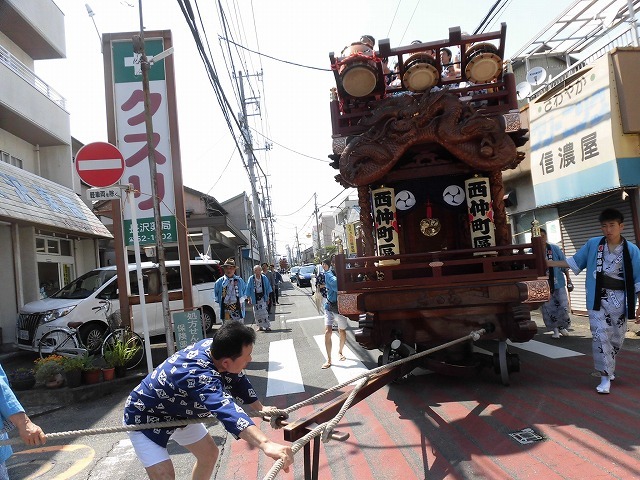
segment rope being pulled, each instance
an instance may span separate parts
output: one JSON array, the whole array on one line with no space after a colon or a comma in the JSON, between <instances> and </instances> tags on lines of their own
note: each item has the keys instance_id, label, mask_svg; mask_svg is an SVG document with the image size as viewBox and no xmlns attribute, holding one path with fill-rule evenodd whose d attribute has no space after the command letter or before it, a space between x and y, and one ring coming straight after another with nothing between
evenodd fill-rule
<instances>
[{"instance_id":1,"label":"rope being pulled","mask_svg":"<svg viewBox=\"0 0 640 480\"><path fill-rule=\"evenodd\" d=\"M216 417L211 416L195 419L187 419L147 424L126 425L122 425L115 427L105 427L92 429L74 430L62 432L55 432L46 434L47 441L63 438L79 436L85 436L133 431L161 428L182 427L191 424L199 423L214 424L218 422ZM0 441L0 446L5 445L22 444L21 437L16 437ZM36 446L28 445L31 448Z\"/></svg>"},{"instance_id":2,"label":"rope being pulled","mask_svg":"<svg viewBox=\"0 0 640 480\"><path fill-rule=\"evenodd\" d=\"M291 412L308 405L314 402L318 399L330 393L345 387L363 378L367 379L371 376L388 369L394 368L403 364L415 361L415 360L430 354L457 344L470 340L477 341L480 337L486 333L485 328L469 333L469 334L441 345L410 356L365 372L349 380L328 389L298 403L284 409L274 409L258 412L262 415L269 418L271 426L275 429L282 428L281 420L286 420Z\"/></svg>"},{"instance_id":3,"label":"rope being pulled","mask_svg":"<svg viewBox=\"0 0 640 480\"><path fill-rule=\"evenodd\" d=\"M364 378L357 384L345 401L342 407L336 416L332 420L323 423L318 426L301 438L293 443L291 447L293 455L314 438L322 434L322 440L326 443L334 426L337 425L351 405L356 395L360 389L366 385L368 378ZM284 465L284 460L278 459L274 464L267 474L263 478L263 480L274 480L277 475Z\"/></svg>"}]
</instances>

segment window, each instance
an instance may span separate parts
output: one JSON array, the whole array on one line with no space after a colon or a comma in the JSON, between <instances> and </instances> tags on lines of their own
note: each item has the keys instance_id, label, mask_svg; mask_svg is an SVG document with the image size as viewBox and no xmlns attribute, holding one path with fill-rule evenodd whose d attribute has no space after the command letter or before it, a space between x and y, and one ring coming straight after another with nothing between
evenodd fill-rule
<instances>
[{"instance_id":1,"label":"window","mask_svg":"<svg viewBox=\"0 0 640 480\"><path fill-rule=\"evenodd\" d=\"M166 267L166 271L167 287L168 291L172 291L181 290L182 288L180 273L180 266L175 266L173 267Z\"/></svg>"},{"instance_id":2,"label":"window","mask_svg":"<svg viewBox=\"0 0 640 480\"><path fill-rule=\"evenodd\" d=\"M211 282L214 282L221 276L218 270L220 266L212 264L205 265L191 265L192 285L198 285Z\"/></svg>"},{"instance_id":3,"label":"window","mask_svg":"<svg viewBox=\"0 0 640 480\"><path fill-rule=\"evenodd\" d=\"M4 162L12 165L22 169L23 167L23 161L20 159L14 156L9 154L8 152L0 151L1 160Z\"/></svg>"}]
</instances>

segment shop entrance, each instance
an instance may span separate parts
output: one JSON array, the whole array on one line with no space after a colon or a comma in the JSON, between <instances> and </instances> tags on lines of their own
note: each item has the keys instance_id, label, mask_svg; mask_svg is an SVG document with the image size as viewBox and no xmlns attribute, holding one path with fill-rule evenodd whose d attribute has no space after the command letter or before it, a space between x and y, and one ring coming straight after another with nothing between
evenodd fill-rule
<instances>
[{"instance_id":1,"label":"shop entrance","mask_svg":"<svg viewBox=\"0 0 640 480\"><path fill-rule=\"evenodd\" d=\"M74 261L72 253L72 240L52 237L36 237L36 246L38 279L41 299L49 296L71 281L74 277Z\"/></svg>"}]
</instances>

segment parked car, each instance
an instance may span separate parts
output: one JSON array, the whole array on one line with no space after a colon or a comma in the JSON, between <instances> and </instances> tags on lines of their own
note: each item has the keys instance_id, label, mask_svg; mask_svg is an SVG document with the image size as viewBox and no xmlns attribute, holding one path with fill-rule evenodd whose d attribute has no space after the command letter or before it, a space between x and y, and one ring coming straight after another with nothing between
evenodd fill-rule
<instances>
[{"instance_id":1,"label":"parked car","mask_svg":"<svg viewBox=\"0 0 640 480\"><path fill-rule=\"evenodd\" d=\"M315 277L315 266L312 264L308 265L305 265L301 267L297 274L297 283L299 287L304 287L306 286L311 287L311 279Z\"/></svg>"},{"instance_id":2,"label":"parked car","mask_svg":"<svg viewBox=\"0 0 640 480\"><path fill-rule=\"evenodd\" d=\"M290 281L293 283L297 283L297 274L301 267L299 266L295 266L291 268L290 273Z\"/></svg>"},{"instance_id":3,"label":"parked car","mask_svg":"<svg viewBox=\"0 0 640 480\"><path fill-rule=\"evenodd\" d=\"M69 322L80 322L80 334L83 341L103 335L107 328L107 318L101 306L107 302L111 304L110 311L115 314L119 309L116 265L92 270L79 277L49 297L25 304L19 311L16 332L16 344L19 349L37 352L40 339L46 332L59 327L66 327ZM191 260L192 292L194 307L201 307L206 330L210 330L216 322L216 305L213 298L214 281L221 276L222 271L217 260ZM167 276L167 284L170 295L169 307L173 311L183 309L182 296L177 294L182 291L180 271L180 261L165 261ZM141 264L145 299L152 297L159 297L161 293L159 266L151 262L145 262ZM165 333L164 320L160 303L146 300L146 311L150 335L161 335ZM143 332L139 302L132 302L133 316L132 329L137 332ZM130 264L128 268L130 277L131 296L139 296L136 268L136 264Z\"/></svg>"}]
</instances>

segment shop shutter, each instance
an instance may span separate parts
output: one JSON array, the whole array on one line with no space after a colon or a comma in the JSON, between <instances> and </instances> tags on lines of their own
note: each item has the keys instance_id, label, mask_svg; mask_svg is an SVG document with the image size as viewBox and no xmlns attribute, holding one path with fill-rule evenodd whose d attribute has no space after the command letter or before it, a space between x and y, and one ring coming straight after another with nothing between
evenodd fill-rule
<instances>
[{"instance_id":1,"label":"shop shutter","mask_svg":"<svg viewBox=\"0 0 640 480\"><path fill-rule=\"evenodd\" d=\"M630 198L625 201L621 201L621 193L618 191L608 194L589 197L560 205L558 205L558 212L560 219L562 239L562 247L567 257L572 256L589 238L601 235L598 220L599 213L606 208L615 208L622 212L625 222L624 236L631 241L635 242L635 236ZM570 271L570 277L575 288L570 295L572 313L587 315L585 284L586 272L582 271L577 277Z\"/></svg>"}]
</instances>

